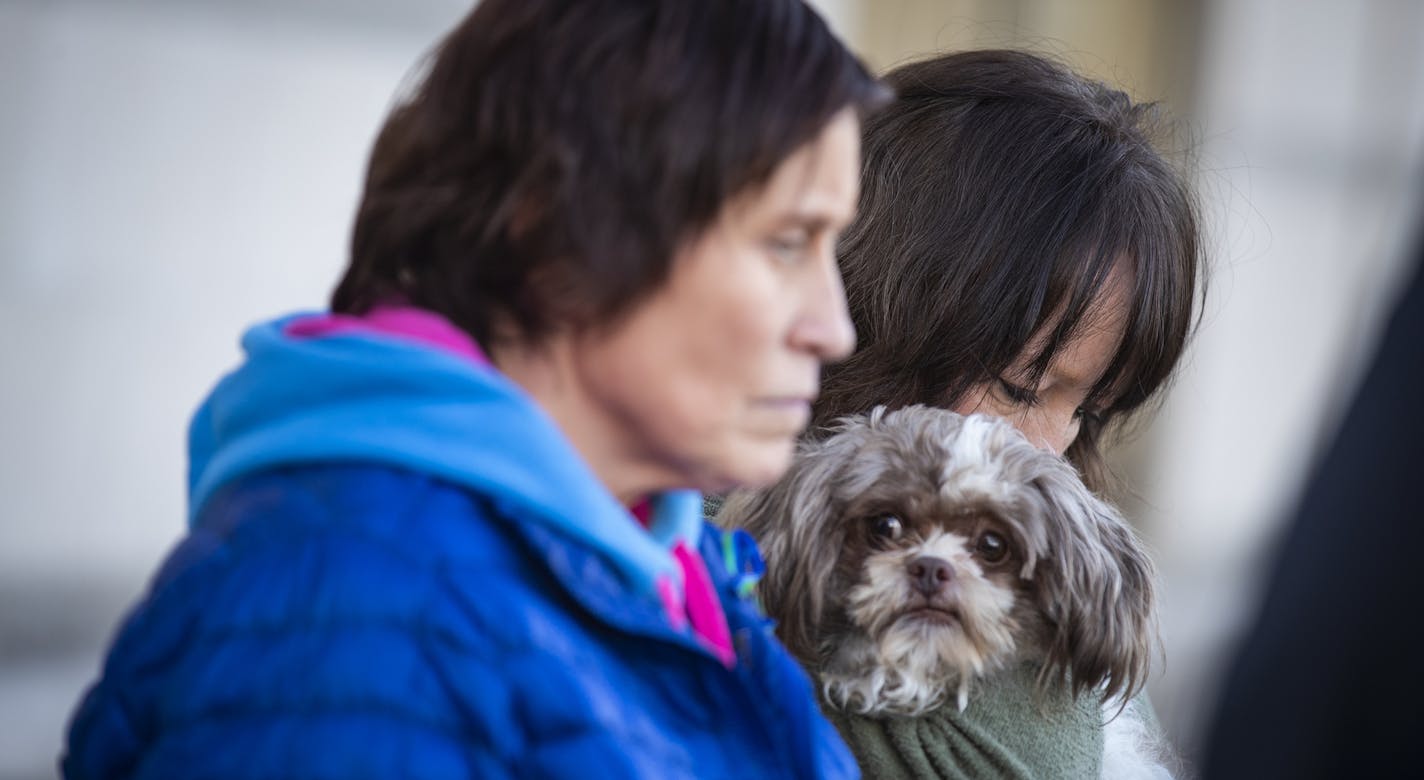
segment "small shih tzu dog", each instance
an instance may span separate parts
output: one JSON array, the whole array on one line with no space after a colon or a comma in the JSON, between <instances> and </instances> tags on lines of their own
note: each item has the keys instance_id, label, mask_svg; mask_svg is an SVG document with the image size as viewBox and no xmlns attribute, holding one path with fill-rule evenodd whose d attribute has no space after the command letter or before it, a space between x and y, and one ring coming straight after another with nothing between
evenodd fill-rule
<instances>
[{"instance_id":1,"label":"small shih tzu dog","mask_svg":"<svg viewBox=\"0 0 1424 780\"><path fill-rule=\"evenodd\" d=\"M1039 690L1065 684L1075 697L1088 691L1102 697L1107 718L1113 718L1144 685L1155 646L1153 565L1123 517L1084 486L1073 467L1057 455L1036 448L1008 423L995 418L913 406L842 419L826 439L804 443L784 479L764 491L733 493L717 515L719 524L747 529L759 542L768 567L757 591L782 640L820 682L829 705L862 715L914 717L953 700L962 712L977 682L1012 664L1036 663Z\"/></svg>"}]
</instances>

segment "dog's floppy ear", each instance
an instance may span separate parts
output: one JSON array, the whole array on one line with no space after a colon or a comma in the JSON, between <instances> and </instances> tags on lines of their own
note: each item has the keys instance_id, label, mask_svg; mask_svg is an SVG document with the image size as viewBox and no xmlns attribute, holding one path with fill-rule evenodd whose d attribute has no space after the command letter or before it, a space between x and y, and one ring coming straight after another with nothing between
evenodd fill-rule
<instances>
[{"instance_id":1,"label":"dog's floppy ear","mask_svg":"<svg viewBox=\"0 0 1424 780\"><path fill-rule=\"evenodd\" d=\"M1038 681L1042 687L1068 676L1075 694L1102 686L1105 699L1121 695L1124 702L1136 694L1146 682L1156 641L1154 574L1153 564L1132 529L1114 508L1090 493L1066 461L1055 460L1033 482L1043 499L1047 514L1044 521L1052 550L1039 567L1037 592L1041 608L1052 624L1047 661Z\"/></svg>"},{"instance_id":2,"label":"dog's floppy ear","mask_svg":"<svg viewBox=\"0 0 1424 780\"><path fill-rule=\"evenodd\" d=\"M722 527L745 529L756 539L766 563L766 572L756 589L767 614L777 621L777 635L793 654L807 663L816 658L827 591L844 544L834 493L840 472L851 460L863 437L855 435L866 427L862 420L844 420L833 436L821 441L803 442L790 469L777 484L760 491L736 491L727 498L715 520Z\"/></svg>"}]
</instances>

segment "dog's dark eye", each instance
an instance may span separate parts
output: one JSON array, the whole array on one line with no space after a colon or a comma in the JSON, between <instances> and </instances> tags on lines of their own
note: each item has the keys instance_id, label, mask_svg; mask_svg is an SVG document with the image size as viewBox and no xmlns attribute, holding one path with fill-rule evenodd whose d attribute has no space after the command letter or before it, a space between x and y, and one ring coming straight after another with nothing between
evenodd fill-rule
<instances>
[{"instance_id":1,"label":"dog's dark eye","mask_svg":"<svg viewBox=\"0 0 1424 780\"><path fill-rule=\"evenodd\" d=\"M898 540L903 532L903 526L901 520L893 515L881 515L872 519L872 531L875 536L890 540Z\"/></svg>"},{"instance_id":2,"label":"dog's dark eye","mask_svg":"<svg viewBox=\"0 0 1424 780\"><path fill-rule=\"evenodd\" d=\"M985 562L989 564L996 564L1001 563L1007 558L1010 551L1007 541L997 533L991 532L986 532L978 538L975 548L975 553Z\"/></svg>"}]
</instances>

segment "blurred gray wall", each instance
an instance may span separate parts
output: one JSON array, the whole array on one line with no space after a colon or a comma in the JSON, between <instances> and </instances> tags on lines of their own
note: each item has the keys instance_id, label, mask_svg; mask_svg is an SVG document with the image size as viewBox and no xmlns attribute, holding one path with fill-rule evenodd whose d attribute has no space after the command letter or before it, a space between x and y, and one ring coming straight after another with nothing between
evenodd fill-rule
<instances>
[{"instance_id":1,"label":"blurred gray wall","mask_svg":"<svg viewBox=\"0 0 1424 780\"><path fill-rule=\"evenodd\" d=\"M455 0L208 2L35 2L0 2L0 350L5 380L0 386L0 698L0 778L51 777L67 713L95 671L100 647L156 562L184 529L185 423L204 392L238 357L237 339L246 324L288 309L321 306L342 265L368 144L405 73L469 4Z\"/></svg>"},{"instance_id":2,"label":"blurred gray wall","mask_svg":"<svg viewBox=\"0 0 1424 780\"><path fill-rule=\"evenodd\" d=\"M402 79L436 37L468 7L458 0L94 0L0 0L0 438L0 778L51 777L63 725L122 609L136 597L148 572L183 530L184 425L203 392L238 358L237 338L245 324L288 309L321 306L342 264L367 145ZM1253 602L1258 563L1367 351L1396 284L1406 223L1420 212L1409 188L1423 180L1419 144L1424 135L1424 5L1410 0L942 0L823 0L818 3L837 30L878 69L947 48L1013 45L1045 50L1144 99L1163 99L1192 129L1214 270L1203 328L1164 412L1116 457L1139 494L1130 510L1158 551L1165 581L1163 631L1169 661L1151 688L1163 722L1189 748L1209 702L1219 660Z\"/></svg>"},{"instance_id":3,"label":"blurred gray wall","mask_svg":"<svg viewBox=\"0 0 1424 780\"><path fill-rule=\"evenodd\" d=\"M1320 454L1372 354L1382 321L1399 291L1410 241L1424 225L1420 196L1424 179L1424 4L1410 0L1218 0L1206 6L1193 119L1199 130L1199 172L1214 266L1202 330L1162 415L1145 438L1137 485L1147 498L1140 515L1160 553L1166 585L1163 631L1169 659L1153 700L1187 749L1194 748L1215 692L1220 665L1244 619L1251 618L1284 515L1292 509L1306 470Z\"/></svg>"}]
</instances>

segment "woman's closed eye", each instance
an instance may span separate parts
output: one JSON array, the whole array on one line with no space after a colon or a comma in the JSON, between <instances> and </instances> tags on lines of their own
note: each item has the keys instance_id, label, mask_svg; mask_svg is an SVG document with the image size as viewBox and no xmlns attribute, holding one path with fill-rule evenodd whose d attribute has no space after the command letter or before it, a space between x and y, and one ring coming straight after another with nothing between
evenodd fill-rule
<instances>
[{"instance_id":1,"label":"woman's closed eye","mask_svg":"<svg viewBox=\"0 0 1424 780\"><path fill-rule=\"evenodd\" d=\"M997 381L1000 393L1006 401L1017 406L1035 407L1041 404L1041 398L1035 390L1011 382L1001 377Z\"/></svg>"},{"instance_id":2,"label":"woman's closed eye","mask_svg":"<svg viewBox=\"0 0 1424 780\"><path fill-rule=\"evenodd\" d=\"M1016 384L1000 377L997 381L999 387L1000 395L1011 405L1029 408L1034 408L1043 405L1043 399L1035 390ZM1073 415L1074 420L1090 420L1097 421L1101 419L1101 413L1098 409L1083 405L1074 408Z\"/></svg>"}]
</instances>

